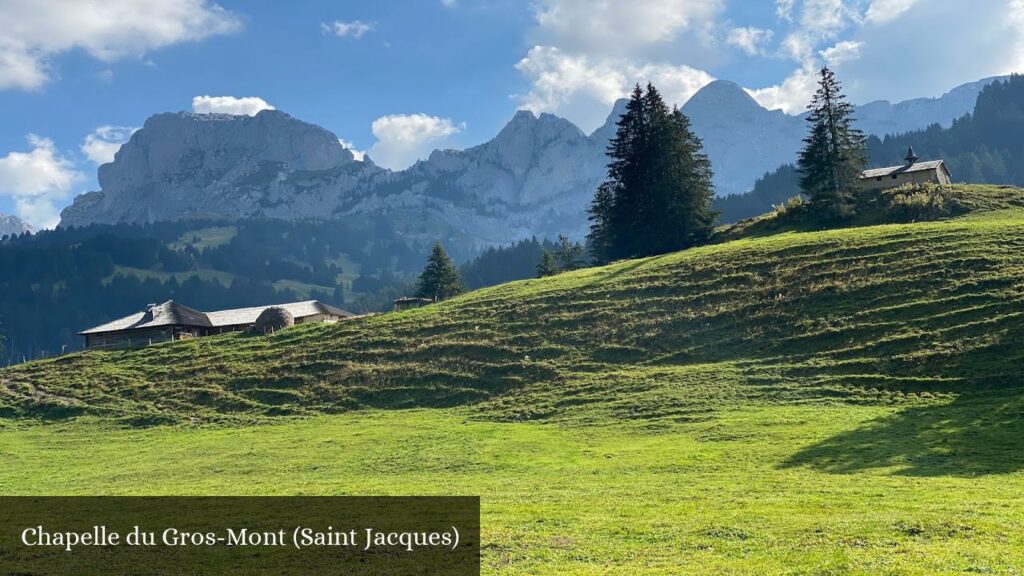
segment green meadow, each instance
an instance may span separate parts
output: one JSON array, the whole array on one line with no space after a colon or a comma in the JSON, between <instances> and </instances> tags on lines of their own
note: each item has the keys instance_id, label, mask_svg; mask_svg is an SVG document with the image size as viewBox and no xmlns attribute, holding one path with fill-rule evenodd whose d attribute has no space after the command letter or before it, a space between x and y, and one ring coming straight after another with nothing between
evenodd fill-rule
<instances>
[{"instance_id":1,"label":"green meadow","mask_svg":"<svg viewBox=\"0 0 1024 576\"><path fill-rule=\"evenodd\" d=\"M271 336L238 334L159 345L133 351L76 354L0 370L0 494L453 494L482 496L485 574L1018 574L1024 571L1024 205L1019 189L962 186L927 202L929 212L956 213L955 217L824 230L788 224L783 213L724 232L728 241L678 253L488 288L424 309L361 318L334 325L299 326Z\"/></svg>"}]
</instances>

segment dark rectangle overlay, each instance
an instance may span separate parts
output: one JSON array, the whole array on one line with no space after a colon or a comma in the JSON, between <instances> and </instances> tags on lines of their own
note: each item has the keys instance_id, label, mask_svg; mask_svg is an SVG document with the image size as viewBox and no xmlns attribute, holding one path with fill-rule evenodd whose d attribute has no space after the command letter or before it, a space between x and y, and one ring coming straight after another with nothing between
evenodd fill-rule
<instances>
[{"instance_id":1,"label":"dark rectangle overlay","mask_svg":"<svg viewBox=\"0 0 1024 576\"><path fill-rule=\"evenodd\" d=\"M417 575L478 576L480 572L480 502L478 497L0 497L0 575L43 576L218 575L353 575Z\"/></svg>"}]
</instances>

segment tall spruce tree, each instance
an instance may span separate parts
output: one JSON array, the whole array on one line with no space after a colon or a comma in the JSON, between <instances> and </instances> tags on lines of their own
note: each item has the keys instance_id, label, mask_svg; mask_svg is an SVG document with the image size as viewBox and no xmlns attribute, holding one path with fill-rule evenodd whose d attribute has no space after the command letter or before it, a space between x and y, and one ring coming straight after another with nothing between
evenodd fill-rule
<instances>
[{"instance_id":1,"label":"tall spruce tree","mask_svg":"<svg viewBox=\"0 0 1024 576\"><path fill-rule=\"evenodd\" d=\"M434 246L428 261L417 282L417 296L438 301L444 300L462 293L464 290L459 273L451 258L447 255L439 241Z\"/></svg>"},{"instance_id":2,"label":"tall spruce tree","mask_svg":"<svg viewBox=\"0 0 1024 576\"><path fill-rule=\"evenodd\" d=\"M846 101L839 82L832 71L825 67L820 72L819 86L808 108L810 131L804 142L805 146L800 154L798 162L801 189L810 199L812 205L824 219L842 219L853 215L857 182L867 162L866 138L862 131L854 127L853 106Z\"/></svg>"},{"instance_id":3,"label":"tall spruce tree","mask_svg":"<svg viewBox=\"0 0 1024 576\"><path fill-rule=\"evenodd\" d=\"M710 235L717 215L712 210L711 165L703 151L701 142L691 130L688 118L677 109L670 109L652 84L648 84L646 91L636 86L624 113L617 123L617 131L607 150L609 159L607 180L599 186L589 210L591 226L588 243L595 259L600 262L671 252L700 243Z\"/></svg>"}]
</instances>

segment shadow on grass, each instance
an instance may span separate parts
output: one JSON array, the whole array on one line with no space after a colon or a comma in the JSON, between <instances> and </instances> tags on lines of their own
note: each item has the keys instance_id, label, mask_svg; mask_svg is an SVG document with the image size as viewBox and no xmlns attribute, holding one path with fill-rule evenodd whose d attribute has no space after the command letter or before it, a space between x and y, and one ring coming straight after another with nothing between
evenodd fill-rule
<instances>
[{"instance_id":1,"label":"shadow on grass","mask_svg":"<svg viewBox=\"0 0 1024 576\"><path fill-rule=\"evenodd\" d=\"M924 477L933 476L965 477L1016 472L1024 467L1024 388L965 393L951 403L910 408L884 418L870 422L858 429L836 435L799 451L781 464L782 468L806 467L823 472L841 474L855 473L872 469L892 468L895 475Z\"/></svg>"}]
</instances>

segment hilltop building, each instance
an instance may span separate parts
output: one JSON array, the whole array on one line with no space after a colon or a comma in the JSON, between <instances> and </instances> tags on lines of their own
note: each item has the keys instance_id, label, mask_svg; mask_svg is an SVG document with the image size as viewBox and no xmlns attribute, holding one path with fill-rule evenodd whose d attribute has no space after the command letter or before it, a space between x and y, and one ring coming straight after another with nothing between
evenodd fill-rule
<instances>
[{"instance_id":1,"label":"hilltop building","mask_svg":"<svg viewBox=\"0 0 1024 576\"><path fill-rule=\"evenodd\" d=\"M434 303L435 301L427 298L417 297L407 297L409 296L399 298L394 301L393 311L400 311L410 309L419 308Z\"/></svg>"},{"instance_id":2,"label":"hilltop building","mask_svg":"<svg viewBox=\"0 0 1024 576\"><path fill-rule=\"evenodd\" d=\"M859 179L860 191L875 191L898 187L909 184L922 184L926 183L951 184L951 175L943 160L920 162L912 147L908 151L903 165L867 170L863 172Z\"/></svg>"},{"instance_id":3,"label":"hilltop building","mask_svg":"<svg viewBox=\"0 0 1024 576\"><path fill-rule=\"evenodd\" d=\"M294 324L336 322L354 315L315 300L301 302L207 312L198 311L172 301L149 305L145 310L81 332L87 349L98 348L116 349L138 347L160 342L192 338L237 331L247 331L253 329L261 315L269 309L286 312L292 319Z\"/></svg>"}]
</instances>

